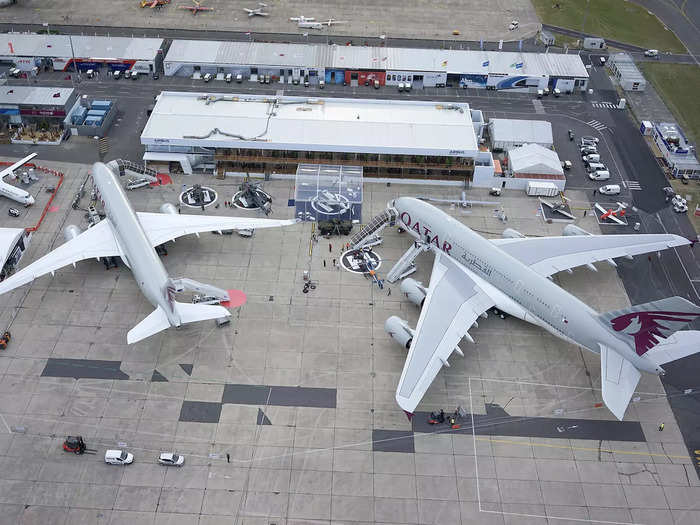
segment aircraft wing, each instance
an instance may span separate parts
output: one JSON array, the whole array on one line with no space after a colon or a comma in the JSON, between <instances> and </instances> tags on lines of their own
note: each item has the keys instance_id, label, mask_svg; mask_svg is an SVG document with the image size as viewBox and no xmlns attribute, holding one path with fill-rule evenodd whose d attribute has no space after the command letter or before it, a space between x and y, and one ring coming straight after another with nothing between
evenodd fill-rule
<instances>
[{"instance_id":1,"label":"aircraft wing","mask_svg":"<svg viewBox=\"0 0 700 525\"><path fill-rule=\"evenodd\" d=\"M415 409L441 368L471 327L478 316L496 303L473 281L468 271L448 257L443 257L437 251L427 294L396 392L397 403L408 413L413 413Z\"/></svg>"},{"instance_id":2,"label":"aircraft wing","mask_svg":"<svg viewBox=\"0 0 700 525\"><path fill-rule=\"evenodd\" d=\"M287 226L295 224L300 221L295 219L285 220L219 216L189 215L137 212L138 219L154 247L188 234L194 234L214 231L252 229Z\"/></svg>"},{"instance_id":3,"label":"aircraft wing","mask_svg":"<svg viewBox=\"0 0 700 525\"><path fill-rule=\"evenodd\" d=\"M63 267L86 259L104 257L121 256L121 251L112 232L111 226L108 220L103 220L76 237L60 246L39 259L0 282L0 295L9 291L48 273L52 273Z\"/></svg>"},{"instance_id":4,"label":"aircraft wing","mask_svg":"<svg viewBox=\"0 0 700 525\"><path fill-rule=\"evenodd\" d=\"M548 276L567 269L609 259L663 250L674 247L690 244L689 240L681 236L670 234L641 234L637 235L605 235L494 239L490 241L507 253L535 270L542 275Z\"/></svg>"},{"instance_id":5,"label":"aircraft wing","mask_svg":"<svg viewBox=\"0 0 700 525\"><path fill-rule=\"evenodd\" d=\"M5 177L21 167L30 161L39 154L35 152L6 168L0 171L0 181Z\"/></svg>"}]
</instances>

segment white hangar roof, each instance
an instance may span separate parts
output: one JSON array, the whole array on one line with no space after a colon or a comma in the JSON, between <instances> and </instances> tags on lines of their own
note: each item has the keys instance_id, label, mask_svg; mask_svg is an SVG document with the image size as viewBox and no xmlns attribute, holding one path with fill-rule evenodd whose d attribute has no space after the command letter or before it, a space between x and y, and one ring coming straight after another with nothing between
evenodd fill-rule
<instances>
[{"instance_id":1,"label":"white hangar roof","mask_svg":"<svg viewBox=\"0 0 700 525\"><path fill-rule=\"evenodd\" d=\"M547 121L508 119L489 119L489 131L492 143L515 143L520 144L531 143L546 144L550 145L553 144L553 136L551 123Z\"/></svg>"},{"instance_id":2,"label":"white hangar roof","mask_svg":"<svg viewBox=\"0 0 700 525\"><path fill-rule=\"evenodd\" d=\"M155 38L108 37L100 36L82 36L52 35L28 33L5 33L0 35L0 55L7 57L15 56L20 57L57 57L70 58L74 54L76 58L140 60L153 60L164 39ZM71 38L73 49L71 51Z\"/></svg>"},{"instance_id":3,"label":"white hangar roof","mask_svg":"<svg viewBox=\"0 0 700 525\"><path fill-rule=\"evenodd\" d=\"M363 99L281 97L276 105L273 98L264 96L208 94L162 91L141 136L143 145L195 145L205 147L213 147L378 153L404 153L467 156L475 154L478 148L468 104L443 105L439 103L413 100L400 101Z\"/></svg>"},{"instance_id":4,"label":"white hangar roof","mask_svg":"<svg viewBox=\"0 0 700 525\"><path fill-rule=\"evenodd\" d=\"M531 76L548 75L562 77L588 78L588 73L579 55L485 51L452 50L306 44L261 43L255 42L226 42L191 40L174 40L166 57L167 62L202 64L218 64L317 67L349 69L370 69L478 74L519 74Z\"/></svg>"}]
</instances>

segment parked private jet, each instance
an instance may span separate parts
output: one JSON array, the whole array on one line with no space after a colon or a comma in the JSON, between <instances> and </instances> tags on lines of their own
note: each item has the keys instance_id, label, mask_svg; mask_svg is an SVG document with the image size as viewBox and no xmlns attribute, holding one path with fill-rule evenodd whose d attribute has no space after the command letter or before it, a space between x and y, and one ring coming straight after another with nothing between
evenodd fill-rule
<instances>
[{"instance_id":1,"label":"parked private jet","mask_svg":"<svg viewBox=\"0 0 700 525\"><path fill-rule=\"evenodd\" d=\"M28 192L10 184L5 182L4 178L13 174L15 170L20 168L38 155L37 153L33 153L6 168L0 172L0 195L27 206L34 204L35 200Z\"/></svg>"}]
</instances>

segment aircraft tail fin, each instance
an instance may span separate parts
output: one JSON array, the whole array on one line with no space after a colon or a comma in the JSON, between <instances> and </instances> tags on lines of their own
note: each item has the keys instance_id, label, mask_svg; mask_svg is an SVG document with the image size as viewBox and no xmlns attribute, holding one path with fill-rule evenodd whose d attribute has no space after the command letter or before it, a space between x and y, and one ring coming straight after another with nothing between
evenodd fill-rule
<instances>
[{"instance_id":1,"label":"aircraft tail fin","mask_svg":"<svg viewBox=\"0 0 700 525\"><path fill-rule=\"evenodd\" d=\"M602 344L599 344L601 351L601 383L603 400L608 408L621 421L641 376L640 371L629 361L615 351Z\"/></svg>"},{"instance_id":2,"label":"aircraft tail fin","mask_svg":"<svg viewBox=\"0 0 700 525\"><path fill-rule=\"evenodd\" d=\"M700 315L700 307L681 297L677 296L633 306L623 309L600 314L599 317L610 329L618 334L626 337L638 355L642 356L653 348L659 345L676 332L683 329Z\"/></svg>"},{"instance_id":3,"label":"aircraft tail fin","mask_svg":"<svg viewBox=\"0 0 700 525\"><path fill-rule=\"evenodd\" d=\"M216 305L212 305L198 304L175 302L175 310L179 315L183 324L200 321L220 318L230 316L230 312L222 306Z\"/></svg>"},{"instance_id":4,"label":"aircraft tail fin","mask_svg":"<svg viewBox=\"0 0 700 525\"><path fill-rule=\"evenodd\" d=\"M678 331L651 349L646 356L659 365L660 365L683 358L696 353L700 352L700 331L686 330L688 331Z\"/></svg>"},{"instance_id":5,"label":"aircraft tail fin","mask_svg":"<svg viewBox=\"0 0 700 525\"><path fill-rule=\"evenodd\" d=\"M175 312L179 315L182 324L230 316L230 312L222 306L173 302ZM170 327L170 322L164 310L159 305L155 310L129 331L127 335L127 343L132 344L142 340Z\"/></svg>"},{"instance_id":6,"label":"aircraft tail fin","mask_svg":"<svg viewBox=\"0 0 700 525\"><path fill-rule=\"evenodd\" d=\"M151 336L171 326L168 318L164 310L159 305L155 310L129 331L127 335L127 343L132 344Z\"/></svg>"}]
</instances>

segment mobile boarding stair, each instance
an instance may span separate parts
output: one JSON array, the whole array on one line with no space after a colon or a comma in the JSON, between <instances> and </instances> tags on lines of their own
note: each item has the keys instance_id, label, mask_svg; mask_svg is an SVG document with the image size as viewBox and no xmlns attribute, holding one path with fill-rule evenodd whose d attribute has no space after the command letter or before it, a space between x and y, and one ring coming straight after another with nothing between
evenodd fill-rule
<instances>
[{"instance_id":1,"label":"mobile boarding stair","mask_svg":"<svg viewBox=\"0 0 700 525\"><path fill-rule=\"evenodd\" d=\"M150 184L159 182L156 171L143 165L126 160L121 159L117 159L108 163L108 166L122 177L126 175L130 176L125 186L127 190L132 190L146 186Z\"/></svg>"},{"instance_id":2,"label":"mobile boarding stair","mask_svg":"<svg viewBox=\"0 0 700 525\"><path fill-rule=\"evenodd\" d=\"M397 211L393 208L388 208L375 217L365 226L351 238L350 243L353 249L358 249L364 246L375 244L379 238L379 233L387 226L395 226L398 215ZM416 241L411 246L402 256L387 274L386 281L393 283L415 272L416 268L414 262L415 259L420 253L429 249L428 245L422 242Z\"/></svg>"}]
</instances>

